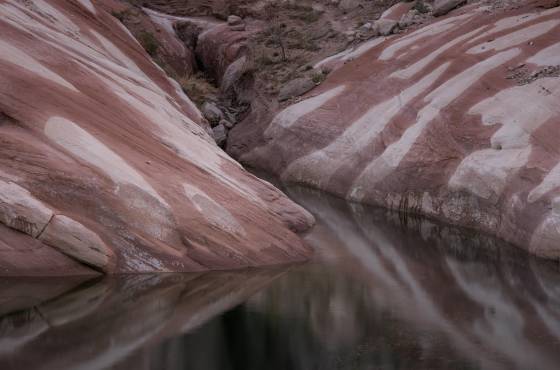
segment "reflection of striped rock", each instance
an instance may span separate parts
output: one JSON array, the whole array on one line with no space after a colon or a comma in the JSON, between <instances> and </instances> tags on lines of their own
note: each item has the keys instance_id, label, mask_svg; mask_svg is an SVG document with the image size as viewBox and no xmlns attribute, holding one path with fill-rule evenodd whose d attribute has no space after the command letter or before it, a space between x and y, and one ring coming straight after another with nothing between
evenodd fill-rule
<instances>
[{"instance_id":1,"label":"reflection of striped rock","mask_svg":"<svg viewBox=\"0 0 560 370\"><path fill-rule=\"evenodd\" d=\"M0 226L0 244L9 246L0 259L0 274L65 274L65 266L77 266L66 256L108 272L191 270L271 264L305 259L308 249L290 229L300 231L310 227L313 218L271 186L250 175L220 150L197 123L200 113L175 82L168 79L115 19L88 0L72 1L36 0L24 2L9 0L0 3L0 188L5 190L0 196L0 223L28 235L28 245L20 242L12 248L8 240L14 240L13 231ZM60 267L55 271L41 267L41 258L31 258L25 253L43 248L38 239L60 252L48 251L49 264ZM35 262L26 267L22 260Z\"/></svg>"},{"instance_id":2,"label":"reflection of striped rock","mask_svg":"<svg viewBox=\"0 0 560 370\"><path fill-rule=\"evenodd\" d=\"M526 5L515 10L488 10L471 4L411 33L370 42L367 48L340 53L322 64L337 68L322 86L311 93L309 98L280 112L264 132L265 144L242 156L243 160L252 164L267 163L285 179L314 186L353 200L421 213L498 235L543 256L560 258L560 210L555 205L560 194L560 169L558 152L560 109L560 78L554 72L560 64L560 7L546 9ZM356 58L344 65L336 60L350 61L352 52Z\"/></svg>"},{"instance_id":3,"label":"reflection of striped rock","mask_svg":"<svg viewBox=\"0 0 560 370\"><path fill-rule=\"evenodd\" d=\"M307 190L295 188L288 191L299 202L318 216L318 227L307 236L312 245L320 247L319 255L325 254L326 266L320 265L313 273L299 276L292 273L282 280L292 279L292 284L276 284L253 299L252 310L266 309L259 302L268 302L263 296L277 294L283 289L282 296L271 297L277 304L273 309L293 319L320 314L321 319L313 320L317 337L330 342L328 348L345 348L349 335L354 341L371 343L377 338L387 339L374 319L381 317L386 321L388 315L378 313L390 311L407 328L415 328L413 337L421 333L420 338L430 337L430 343L439 342L435 338L443 335L441 342L451 347L430 346L430 350L422 352L422 361L414 362L414 369L453 369L456 365L437 365L437 361L446 361L458 355L482 369L556 369L560 356L557 347L560 336L560 291L556 289L559 277L555 265L527 257L518 250L503 250L507 245L485 235L474 236L451 226L442 225L425 219L411 218L405 223L402 216L356 204L346 205L341 201ZM369 345L370 350L378 352L380 347ZM304 350L301 357L308 359L308 353ZM325 307L322 311L308 307ZM343 316L340 312L352 313ZM364 352L361 358L368 358Z\"/></svg>"}]
</instances>

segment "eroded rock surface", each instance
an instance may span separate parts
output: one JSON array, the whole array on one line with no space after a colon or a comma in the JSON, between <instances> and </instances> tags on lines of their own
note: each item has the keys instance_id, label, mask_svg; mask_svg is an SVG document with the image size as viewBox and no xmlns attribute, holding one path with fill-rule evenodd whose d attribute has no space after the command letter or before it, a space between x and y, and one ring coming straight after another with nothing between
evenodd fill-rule
<instances>
[{"instance_id":1,"label":"eroded rock surface","mask_svg":"<svg viewBox=\"0 0 560 370\"><path fill-rule=\"evenodd\" d=\"M313 217L274 188L251 175L219 149L201 126L201 115L176 82L168 78L120 23L101 8L102 2L55 0L9 1L0 2L0 222L9 228L0 227L1 253L9 258L2 260L0 273L49 274L84 273L85 269L76 267L76 260L105 272L176 271L239 267L304 260L310 251L292 230L300 231L312 225ZM42 261L59 267L55 270L22 268L24 259L39 267ZM15 249L8 246L16 238L19 243Z\"/></svg>"},{"instance_id":2,"label":"eroded rock surface","mask_svg":"<svg viewBox=\"0 0 560 370\"><path fill-rule=\"evenodd\" d=\"M448 13L455 8L467 2L465 1L467 0L436 0L434 4L433 14L437 17L438 16L442 16Z\"/></svg>"},{"instance_id":3,"label":"eroded rock surface","mask_svg":"<svg viewBox=\"0 0 560 370\"><path fill-rule=\"evenodd\" d=\"M380 205L410 213L419 213L500 236L543 257L560 258L560 212L558 206L560 191L560 157L556 148L560 139L558 128L560 120L560 79L550 72L560 64L560 8L555 1L538 1L530 4L518 2L514 6L490 7L476 2L457 9L425 26L404 34L374 39L317 64L316 68L329 63L334 70L320 87L307 94L302 101L284 108L259 132L251 122L239 123L230 134L231 146L244 162L274 170L286 181L307 184L355 201ZM507 77L520 65L527 69L527 75L540 77L522 82Z\"/></svg>"}]
</instances>

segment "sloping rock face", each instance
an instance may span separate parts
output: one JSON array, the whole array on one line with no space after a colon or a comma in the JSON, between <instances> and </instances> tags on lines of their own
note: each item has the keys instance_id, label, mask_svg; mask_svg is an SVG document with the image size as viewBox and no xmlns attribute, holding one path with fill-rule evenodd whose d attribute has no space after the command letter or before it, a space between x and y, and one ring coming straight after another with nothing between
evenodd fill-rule
<instances>
[{"instance_id":1,"label":"sloping rock face","mask_svg":"<svg viewBox=\"0 0 560 370\"><path fill-rule=\"evenodd\" d=\"M206 71L220 84L229 66L237 60L247 53L247 41L249 37L259 31L262 27L260 22L256 21L248 24L245 30L241 31L235 31L231 29L232 27L226 24L221 24L201 34L198 40L196 51L196 55L205 67Z\"/></svg>"},{"instance_id":2,"label":"sloping rock face","mask_svg":"<svg viewBox=\"0 0 560 370\"><path fill-rule=\"evenodd\" d=\"M406 34L372 41L358 53L354 51L354 60L338 67L319 88L314 90L302 101L280 111L260 134L260 146L245 153L236 153L245 162L274 170L286 181L307 184L352 200L429 216L496 235L525 248L538 255L551 258L560 258L560 160L557 148L560 141L560 79L557 72L560 64L560 9L555 2L541 1L499 10L472 4L455 10L427 26ZM243 140L255 140L255 124L248 122L236 126L229 138L237 148L244 148ZM250 127L250 134L243 134L244 127Z\"/></svg>"},{"instance_id":3,"label":"sloping rock face","mask_svg":"<svg viewBox=\"0 0 560 370\"><path fill-rule=\"evenodd\" d=\"M295 233L306 229L314 222L311 215L290 201L273 186L254 177L219 149L199 125L200 114L176 83L166 77L118 21L98 7L99 2L58 0L10 1L0 2L0 230L0 275L90 273L81 263L104 272L186 271L282 263L304 260L310 251Z\"/></svg>"},{"instance_id":4,"label":"sloping rock face","mask_svg":"<svg viewBox=\"0 0 560 370\"><path fill-rule=\"evenodd\" d=\"M138 6L134 6L128 2L117 0L104 0L95 4L115 16L132 34L148 52L153 60L165 70L167 74L177 80L182 77L191 75L196 69L196 60L192 48L179 38L176 32L177 27L184 22L188 22L192 18L182 17L176 17L152 11Z\"/></svg>"}]
</instances>

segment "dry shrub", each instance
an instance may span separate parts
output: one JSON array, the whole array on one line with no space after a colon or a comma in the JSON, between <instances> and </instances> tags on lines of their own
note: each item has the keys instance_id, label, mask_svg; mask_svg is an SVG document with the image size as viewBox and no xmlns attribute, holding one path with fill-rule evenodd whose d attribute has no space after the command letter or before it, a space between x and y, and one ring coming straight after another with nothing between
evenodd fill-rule
<instances>
[{"instance_id":1,"label":"dry shrub","mask_svg":"<svg viewBox=\"0 0 560 370\"><path fill-rule=\"evenodd\" d=\"M196 105L200 107L205 101L210 100L215 100L218 93L218 89L214 86L202 72L198 72L192 75L180 77L178 81L181 86L183 90Z\"/></svg>"}]
</instances>

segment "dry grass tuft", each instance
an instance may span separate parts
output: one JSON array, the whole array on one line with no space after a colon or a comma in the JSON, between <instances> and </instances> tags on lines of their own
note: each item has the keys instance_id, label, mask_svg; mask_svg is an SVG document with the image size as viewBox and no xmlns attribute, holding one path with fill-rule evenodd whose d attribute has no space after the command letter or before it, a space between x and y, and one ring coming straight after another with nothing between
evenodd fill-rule
<instances>
[{"instance_id":1,"label":"dry grass tuft","mask_svg":"<svg viewBox=\"0 0 560 370\"><path fill-rule=\"evenodd\" d=\"M218 94L218 90L208 79L203 73L198 72L190 76L184 76L177 79L183 90L189 97L197 106L201 107L204 102L210 100L215 100Z\"/></svg>"}]
</instances>

